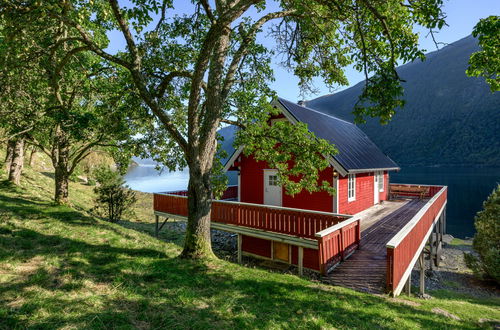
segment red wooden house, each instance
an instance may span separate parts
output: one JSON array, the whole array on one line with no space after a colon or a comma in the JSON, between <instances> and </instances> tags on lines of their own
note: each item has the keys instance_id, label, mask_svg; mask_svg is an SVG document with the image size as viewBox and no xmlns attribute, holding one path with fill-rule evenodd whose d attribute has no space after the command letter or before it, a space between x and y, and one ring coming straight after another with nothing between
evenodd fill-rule
<instances>
[{"instance_id":1,"label":"red wooden house","mask_svg":"<svg viewBox=\"0 0 500 330\"><path fill-rule=\"evenodd\" d=\"M311 193L304 191L292 197L286 194L284 190L277 184L276 170L270 168L266 162L256 160L251 156L246 156L242 153L243 147L236 150L227 161L225 165L225 170L238 170L238 202L269 205L342 214L354 214L364 210L388 198L389 171L399 170L398 165L387 156L354 124L300 105L279 98L272 103L276 108L280 110L280 114L271 118L271 124L275 121L284 120L294 124L301 122L306 123L309 129L317 136L333 143L339 151L338 155L328 157L330 166L320 173L320 181L326 180L336 189L337 194L332 196L325 192L319 192ZM272 243L268 240L243 235L242 250L249 254L295 263L297 250L285 244ZM317 269L317 265L303 265L307 267Z\"/></svg>"},{"instance_id":2,"label":"red wooden house","mask_svg":"<svg viewBox=\"0 0 500 330\"><path fill-rule=\"evenodd\" d=\"M387 199L389 176L389 171L399 170L398 165L387 156L355 125L349 122L279 98L272 104L282 112L271 119L271 123L277 120L286 120L293 124L300 122L306 123L308 127L317 137L325 139L335 145L339 151L337 155L329 157L330 166L320 173L320 181L326 180L336 188L337 194L333 197L325 192L310 193L306 191L292 197L286 194L281 187L276 184L276 171L269 168L266 162L258 162L251 156L242 155L242 148L237 149L225 163L225 170L235 170L239 171L238 189L239 193L238 200L242 202L288 207L345 214L354 214L364 210Z\"/></svg>"},{"instance_id":3,"label":"red wooden house","mask_svg":"<svg viewBox=\"0 0 500 330\"><path fill-rule=\"evenodd\" d=\"M299 275L306 268L326 274L361 247L360 258L355 257L348 260L353 265L347 267L343 274L353 271L360 282L373 281L380 284L378 280L386 278L386 289L396 295L400 293L417 261L421 260L426 243L429 239L430 253L436 261L446 222L447 187L404 184L389 184L389 172L400 168L377 147L361 130L351 123L278 98L273 104L281 112L270 121L286 120L293 124L303 121L316 136L332 142L340 152L334 156L327 156L330 166L320 173L320 180L328 180L336 189L337 193L334 197L324 192L309 193L303 192L291 197L278 185L276 171L263 162L242 154L242 148L234 151L225 163L225 170L238 170L238 185L228 187L221 200L213 200L211 211L211 228L236 233L238 238L238 263L243 254L298 265ZM188 213L187 191L154 193L154 212L156 216L156 234L168 219L186 220ZM356 214L388 198L390 189L390 195L419 198L411 202L400 200L403 206L363 233L363 240L361 234L361 214ZM160 226L159 217L166 218Z\"/></svg>"}]
</instances>

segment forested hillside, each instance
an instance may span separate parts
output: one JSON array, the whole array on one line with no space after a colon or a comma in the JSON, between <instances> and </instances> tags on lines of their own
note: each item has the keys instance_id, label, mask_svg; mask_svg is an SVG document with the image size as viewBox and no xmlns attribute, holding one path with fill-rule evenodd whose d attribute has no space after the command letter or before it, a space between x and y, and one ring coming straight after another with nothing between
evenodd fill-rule
<instances>
[{"instance_id":1,"label":"forested hillside","mask_svg":"<svg viewBox=\"0 0 500 330\"><path fill-rule=\"evenodd\" d=\"M470 55L478 49L477 42L473 37L469 36L427 55L426 61L407 64L398 68L399 75L407 81L404 85L406 105L403 109L399 109L390 124L381 127L377 119L368 119L366 124L360 126L368 136L400 165L436 165L440 164L479 165L487 165L500 166L500 93L492 94L483 78L471 78L466 76L465 72ZM362 89L363 82L344 91L318 98L307 102L307 106L351 121L354 117L351 113Z\"/></svg>"}]
</instances>

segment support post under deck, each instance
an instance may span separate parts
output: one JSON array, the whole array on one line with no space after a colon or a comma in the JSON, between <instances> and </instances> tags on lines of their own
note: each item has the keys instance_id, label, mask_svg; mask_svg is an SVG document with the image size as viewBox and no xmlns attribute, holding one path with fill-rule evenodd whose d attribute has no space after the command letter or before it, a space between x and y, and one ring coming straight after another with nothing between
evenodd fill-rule
<instances>
[{"instance_id":1,"label":"support post under deck","mask_svg":"<svg viewBox=\"0 0 500 330\"><path fill-rule=\"evenodd\" d=\"M412 273L411 271L408 277L407 281L404 288L404 291L406 291L408 296L412 295L411 294L411 277Z\"/></svg>"},{"instance_id":2,"label":"support post under deck","mask_svg":"<svg viewBox=\"0 0 500 330\"><path fill-rule=\"evenodd\" d=\"M434 251L434 228L432 228L429 239L429 266L430 270L432 270L434 269L433 265Z\"/></svg>"},{"instance_id":3,"label":"support post under deck","mask_svg":"<svg viewBox=\"0 0 500 330\"><path fill-rule=\"evenodd\" d=\"M420 273L420 294L422 297L425 293L425 272L424 255L423 250L419 257Z\"/></svg>"},{"instance_id":4,"label":"support post under deck","mask_svg":"<svg viewBox=\"0 0 500 330\"><path fill-rule=\"evenodd\" d=\"M298 249L298 268L299 276L303 276L303 247L299 246Z\"/></svg>"},{"instance_id":5,"label":"support post under deck","mask_svg":"<svg viewBox=\"0 0 500 330\"><path fill-rule=\"evenodd\" d=\"M158 237L159 231L159 216L157 215L155 215L155 236Z\"/></svg>"},{"instance_id":6,"label":"support post under deck","mask_svg":"<svg viewBox=\"0 0 500 330\"><path fill-rule=\"evenodd\" d=\"M242 262L242 236L243 235L239 234L237 236L237 251L238 255L237 260L240 265Z\"/></svg>"}]
</instances>

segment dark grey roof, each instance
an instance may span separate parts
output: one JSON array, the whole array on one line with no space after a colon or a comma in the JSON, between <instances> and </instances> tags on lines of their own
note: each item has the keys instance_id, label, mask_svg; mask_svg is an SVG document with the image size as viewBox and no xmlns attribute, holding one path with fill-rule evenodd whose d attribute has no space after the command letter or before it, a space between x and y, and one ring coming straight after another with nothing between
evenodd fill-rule
<instances>
[{"instance_id":1,"label":"dark grey roof","mask_svg":"<svg viewBox=\"0 0 500 330\"><path fill-rule=\"evenodd\" d=\"M319 138L325 139L335 145L339 152L333 158L347 171L382 169L394 169L399 168L397 164L380 150L368 137L363 131L354 124L335 117L294 103L278 97L279 102L296 120L307 124L310 131L312 132Z\"/></svg>"},{"instance_id":2,"label":"dark grey roof","mask_svg":"<svg viewBox=\"0 0 500 330\"><path fill-rule=\"evenodd\" d=\"M224 150L226 153L225 157L220 157L220 160L222 164L226 164L230 157L235 151L235 149L233 145L235 137L236 132L239 128L233 125L230 125L223 128L219 129L217 133L218 133L221 138L222 136L222 141L219 141L219 142L221 149L219 150Z\"/></svg>"}]
</instances>

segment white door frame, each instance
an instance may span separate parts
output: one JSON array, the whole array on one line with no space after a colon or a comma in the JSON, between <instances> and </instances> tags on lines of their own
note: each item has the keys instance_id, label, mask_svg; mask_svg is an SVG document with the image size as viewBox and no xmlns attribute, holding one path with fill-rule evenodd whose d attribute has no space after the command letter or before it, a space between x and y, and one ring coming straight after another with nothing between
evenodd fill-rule
<instances>
[{"instance_id":1,"label":"white door frame","mask_svg":"<svg viewBox=\"0 0 500 330\"><path fill-rule=\"evenodd\" d=\"M379 173L378 171L374 171L374 204L378 204L380 201L379 183L378 181L379 179Z\"/></svg>"},{"instance_id":2,"label":"white door frame","mask_svg":"<svg viewBox=\"0 0 500 330\"><path fill-rule=\"evenodd\" d=\"M338 211L339 207L339 174L336 175L338 176L333 176L333 188L335 188L336 192L334 196L332 196L333 202L332 212L335 213L341 213Z\"/></svg>"},{"instance_id":3,"label":"white door frame","mask_svg":"<svg viewBox=\"0 0 500 330\"><path fill-rule=\"evenodd\" d=\"M264 182L263 189L263 202L265 205L269 205L282 206L282 187L278 185L276 189L279 189L278 204L279 205L273 204L267 204L266 201L266 188L268 185L268 176L270 175L277 174L277 170L273 169L264 169L263 172L263 184Z\"/></svg>"}]
</instances>

